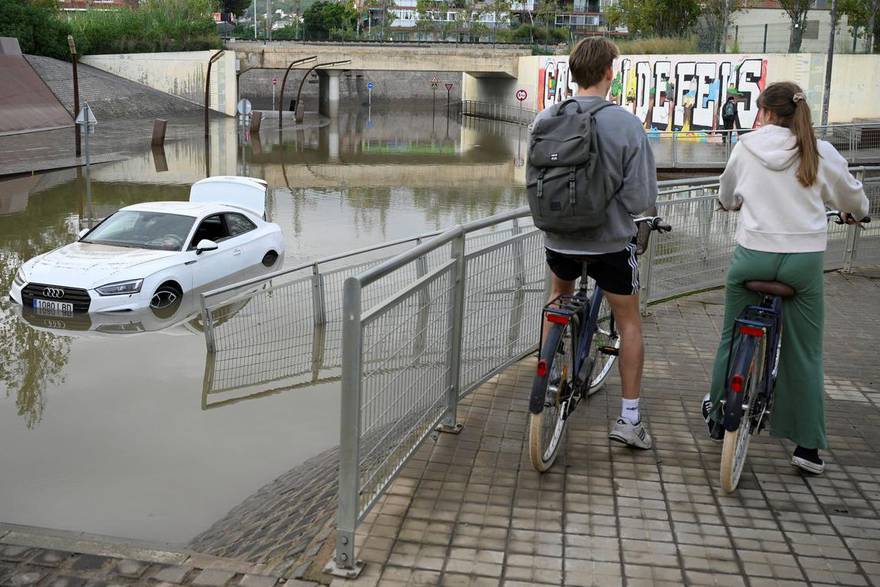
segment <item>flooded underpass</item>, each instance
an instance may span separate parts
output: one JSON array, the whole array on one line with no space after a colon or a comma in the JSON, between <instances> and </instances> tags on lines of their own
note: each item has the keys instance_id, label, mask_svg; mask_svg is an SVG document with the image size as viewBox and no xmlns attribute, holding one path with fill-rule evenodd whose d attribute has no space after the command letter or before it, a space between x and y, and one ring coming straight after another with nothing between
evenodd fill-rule
<instances>
[{"instance_id":1,"label":"flooded underpass","mask_svg":"<svg viewBox=\"0 0 880 587\"><path fill-rule=\"evenodd\" d=\"M286 128L279 133L267 119L260 137L241 132L233 120L214 120L207 150L198 123L159 152L144 149L119 161L93 166L88 190L81 170L64 170L0 182L0 352L0 521L195 547L230 556L270 556L269 550L256 553L230 532L244 520L268 514L279 495L263 488L278 478L283 486L328 509L327 496L303 481L333 491L333 450L339 439L338 378L331 360L316 366L318 372L272 374L287 363L262 368L259 355L243 362L258 373L240 378L241 387L224 383L216 360L208 356L197 296L189 295L172 317L159 317L146 313L65 317L37 316L23 311L4 296L21 262L75 240L77 233L123 206L145 201L186 200L190 184L208 175L245 175L267 179L270 188L268 216L281 226L287 250L283 263L288 268L312 259L424 233L524 205L522 133L489 122L457 120L438 113L361 111L342 114L339 121L300 130ZM276 551L301 538L275 519L265 519ZM310 366L333 345L323 339L316 354L316 329L309 329L302 360ZM231 311L241 317L252 311L246 300ZM314 522L317 511L305 508L303 523Z\"/></svg>"}]
</instances>

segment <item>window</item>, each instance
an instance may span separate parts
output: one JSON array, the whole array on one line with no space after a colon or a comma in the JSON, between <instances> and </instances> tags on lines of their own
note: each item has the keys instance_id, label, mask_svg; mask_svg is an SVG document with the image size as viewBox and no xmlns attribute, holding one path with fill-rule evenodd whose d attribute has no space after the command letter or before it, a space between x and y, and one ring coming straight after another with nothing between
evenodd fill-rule
<instances>
[{"instance_id":1,"label":"window","mask_svg":"<svg viewBox=\"0 0 880 587\"><path fill-rule=\"evenodd\" d=\"M194 235L190 245L191 250L195 248L201 240L205 239L210 240L215 242L219 242L229 237L229 233L225 223L222 218L222 215L219 214L207 217L201 222Z\"/></svg>"},{"instance_id":2,"label":"window","mask_svg":"<svg viewBox=\"0 0 880 587\"><path fill-rule=\"evenodd\" d=\"M226 221L230 237L235 237L246 233L252 230L256 229L256 225L247 218L240 214L231 213L226 215Z\"/></svg>"},{"instance_id":3,"label":"window","mask_svg":"<svg viewBox=\"0 0 880 587\"><path fill-rule=\"evenodd\" d=\"M124 210L112 215L87 235L83 242L120 246L175 251L180 251L195 219L189 216L156 212Z\"/></svg>"},{"instance_id":4,"label":"window","mask_svg":"<svg viewBox=\"0 0 880 587\"><path fill-rule=\"evenodd\" d=\"M806 20L803 35L803 39L817 40L819 37L819 20Z\"/></svg>"}]
</instances>

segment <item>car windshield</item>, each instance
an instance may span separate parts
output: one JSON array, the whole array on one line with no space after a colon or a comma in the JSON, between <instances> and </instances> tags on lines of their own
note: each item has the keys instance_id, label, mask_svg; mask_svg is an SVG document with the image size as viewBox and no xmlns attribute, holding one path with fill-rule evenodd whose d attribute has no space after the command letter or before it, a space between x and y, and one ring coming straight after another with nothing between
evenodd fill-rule
<instances>
[{"instance_id":1,"label":"car windshield","mask_svg":"<svg viewBox=\"0 0 880 587\"><path fill-rule=\"evenodd\" d=\"M80 242L173 251L181 250L196 218L189 216L157 212L124 210L113 214L84 237Z\"/></svg>"}]
</instances>

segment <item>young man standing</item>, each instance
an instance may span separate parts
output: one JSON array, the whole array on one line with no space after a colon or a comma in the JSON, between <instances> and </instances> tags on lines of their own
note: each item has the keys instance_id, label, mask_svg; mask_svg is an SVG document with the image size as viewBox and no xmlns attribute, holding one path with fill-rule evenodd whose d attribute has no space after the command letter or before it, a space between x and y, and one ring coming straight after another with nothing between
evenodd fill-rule
<instances>
[{"instance_id":1,"label":"young man standing","mask_svg":"<svg viewBox=\"0 0 880 587\"><path fill-rule=\"evenodd\" d=\"M639 280L634 238L637 231L633 216L643 213L655 204L657 194L656 171L653 155L640 121L622 107L611 105L596 112L594 116L599 157L596 172L604 175L610 196L604 223L575 236L545 232L546 261L552 273L551 299L573 292L576 279L581 275L581 258L590 257L589 274L604 291L610 304L621 339L619 362L623 399L620 414L608 438L638 448L647 449L652 446L652 439L641 419L639 401L644 356L639 305ZM586 109L606 99L613 80L613 61L619 54L616 45L605 38L593 37L581 41L569 57L569 72L579 88L574 98ZM552 106L538 114L535 123L554 114L559 106Z\"/></svg>"}]
</instances>

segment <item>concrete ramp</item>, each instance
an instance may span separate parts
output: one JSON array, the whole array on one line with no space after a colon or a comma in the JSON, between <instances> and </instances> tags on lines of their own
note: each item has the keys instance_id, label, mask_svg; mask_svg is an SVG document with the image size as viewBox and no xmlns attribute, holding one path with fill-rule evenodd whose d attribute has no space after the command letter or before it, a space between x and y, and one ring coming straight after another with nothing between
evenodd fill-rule
<instances>
[{"instance_id":1,"label":"concrete ramp","mask_svg":"<svg viewBox=\"0 0 880 587\"><path fill-rule=\"evenodd\" d=\"M22 55L17 39L11 38L0 38L0 135L68 127L74 124L71 116Z\"/></svg>"}]
</instances>

